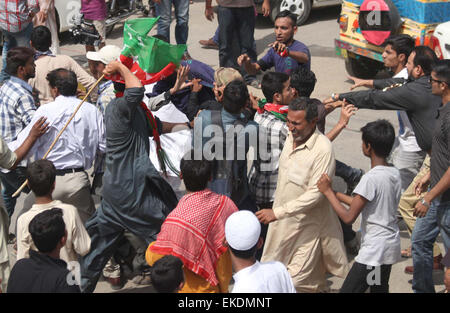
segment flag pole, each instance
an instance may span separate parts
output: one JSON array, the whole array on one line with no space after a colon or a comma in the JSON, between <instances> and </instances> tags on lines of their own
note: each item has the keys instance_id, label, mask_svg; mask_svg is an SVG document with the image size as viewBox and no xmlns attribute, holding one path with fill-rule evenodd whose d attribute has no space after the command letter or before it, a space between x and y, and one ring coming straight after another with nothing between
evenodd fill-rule
<instances>
[{"instance_id":1,"label":"flag pole","mask_svg":"<svg viewBox=\"0 0 450 313\"><path fill-rule=\"evenodd\" d=\"M104 73L91 88L86 95L82 100L68 120L65 125L58 134L54 140L45 154L42 159L46 159L48 155L62 134L74 117L80 108L83 103L84 103L91 93L95 88L102 80L104 77ZM17 197L20 193L26 186L28 182L28 180L26 180L16 191L12 196L13 197Z\"/></svg>"}]
</instances>

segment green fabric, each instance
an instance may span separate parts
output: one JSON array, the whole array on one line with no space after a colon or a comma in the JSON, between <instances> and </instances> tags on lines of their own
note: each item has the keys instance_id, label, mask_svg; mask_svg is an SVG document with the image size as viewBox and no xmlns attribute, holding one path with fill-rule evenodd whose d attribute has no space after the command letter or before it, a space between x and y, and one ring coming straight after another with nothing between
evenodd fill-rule
<instances>
[{"instance_id":1,"label":"green fabric","mask_svg":"<svg viewBox=\"0 0 450 313\"><path fill-rule=\"evenodd\" d=\"M140 18L126 21L124 28L124 47L122 53L123 56L129 57L136 56L141 69L148 73L156 73L160 71L171 62L178 66L183 55L186 50L186 44L172 45L156 38L147 36L147 35L157 22L159 17L156 18Z\"/></svg>"}]
</instances>

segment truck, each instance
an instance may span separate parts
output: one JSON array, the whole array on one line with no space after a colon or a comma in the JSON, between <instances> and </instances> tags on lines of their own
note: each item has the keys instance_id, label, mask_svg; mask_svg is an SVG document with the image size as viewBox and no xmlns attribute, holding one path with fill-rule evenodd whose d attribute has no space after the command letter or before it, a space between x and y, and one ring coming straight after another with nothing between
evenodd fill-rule
<instances>
[{"instance_id":1,"label":"truck","mask_svg":"<svg viewBox=\"0 0 450 313\"><path fill-rule=\"evenodd\" d=\"M416 45L427 45L434 50L439 59L443 59L450 52L450 43L446 42L449 36L450 23L444 23L450 21L450 0L343 0L341 13L338 19L339 27L339 38L335 40L335 50L337 55L345 59L346 69L349 75L361 78L368 79L375 77L378 72L384 68L382 55L383 49L383 43L389 36L397 34L407 34L413 37ZM434 32L439 25L440 29L439 34Z\"/></svg>"}]
</instances>

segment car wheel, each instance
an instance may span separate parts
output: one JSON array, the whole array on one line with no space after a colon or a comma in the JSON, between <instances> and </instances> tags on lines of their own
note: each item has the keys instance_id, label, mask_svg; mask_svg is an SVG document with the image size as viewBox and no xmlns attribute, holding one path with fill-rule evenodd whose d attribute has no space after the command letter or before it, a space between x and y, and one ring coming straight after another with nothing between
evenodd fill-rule
<instances>
[{"instance_id":1,"label":"car wheel","mask_svg":"<svg viewBox=\"0 0 450 313\"><path fill-rule=\"evenodd\" d=\"M346 69L349 75L352 76L363 79L373 79L378 72L383 68L383 63L361 56L357 56L357 58L348 57L345 59L345 63Z\"/></svg>"},{"instance_id":2,"label":"car wheel","mask_svg":"<svg viewBox=\"0 0 450 313\"><path fill-rule=\"evenodd\" d=\"M310 14L311 10L311 6L312 0L282 0L280 1L276 1L276 3L273 3L272 9L271 16L273 22L280 11L288 10L297 15L297 25L299 26L303 24L308 18Z\"/></svg>"}]
</instances>

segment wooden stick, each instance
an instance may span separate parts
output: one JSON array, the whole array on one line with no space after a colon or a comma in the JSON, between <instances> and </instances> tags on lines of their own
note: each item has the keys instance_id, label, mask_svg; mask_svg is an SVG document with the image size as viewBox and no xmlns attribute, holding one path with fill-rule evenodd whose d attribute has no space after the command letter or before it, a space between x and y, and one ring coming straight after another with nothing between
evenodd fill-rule
<instances>
[{"instance_id":1,"label":"wooden stick","mask_svg":"<svg viewBox=\"0 0 450 313\"><path fill-rule=\"evenodd\" d=\"M42 159L46 159L48 155L62 134L74 117L80 108L83 103L84 103L91 93L104 77L104 75L102 75L97 81L94 86L91 87L91 88L83 99L80 103L76 108L74 112L69 119L65 125L58 134L45 154ZM15 197L19 195L21 191L25 188L28 182L28 180L27 179L11 197Z\"/></svg>"}]
</instances>

